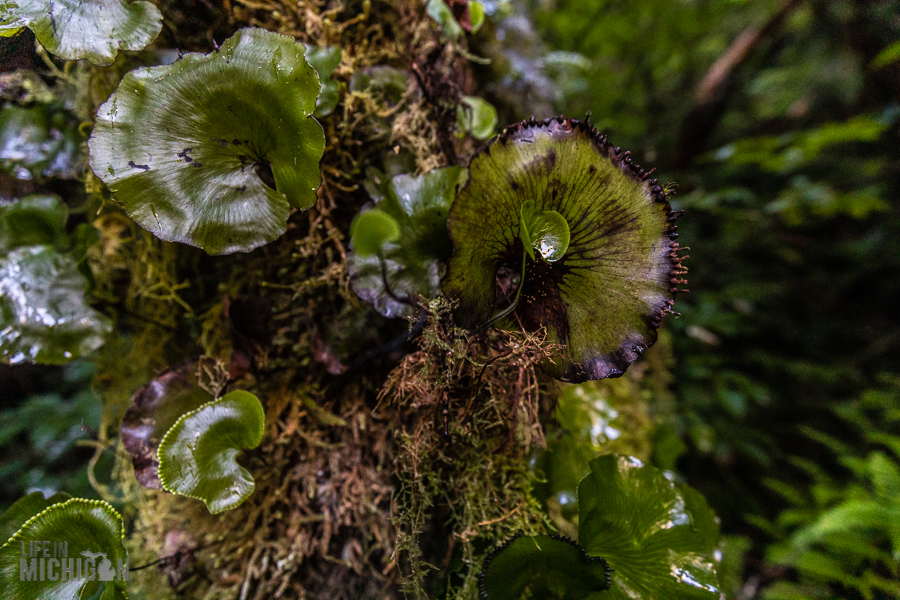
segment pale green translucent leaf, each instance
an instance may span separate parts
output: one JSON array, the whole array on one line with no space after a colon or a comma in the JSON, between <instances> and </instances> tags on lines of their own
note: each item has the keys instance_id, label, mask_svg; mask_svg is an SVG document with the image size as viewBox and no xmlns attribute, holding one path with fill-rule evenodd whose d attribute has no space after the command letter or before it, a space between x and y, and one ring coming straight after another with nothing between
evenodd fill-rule
<instances>
[{"instance_id":1,"label":"pale green translucent leaf","mask_svg":"<svg viewBox=\"0 0 900 600\"><path fill-rule=\"evenodd\" d=\"M471 21L471 33L476 33L484 23L485 19L485 10L483 4L476 0L469 0L469 6Z\"/></svg>"},{"instance_id":2,"label":"pale green translucent leaf","mask_svg":"<svg viewBox=\"0 0 900 600\"><path fill-rule=\"evenodd\" d=\"M446 223L449 207L467 171L461 167L449 167L435 170L420 176L400 175L390 179L379 173L372 174L366 186L378 209L393 218L399 227L399 237L383 246L383 261L377 256L364 256L355 248L348 257L348 268L353 289L363 299L373 304L380 314L390 318L413 314L413 308L392 297L384 287L385 278L395 297L412 301L417 297L432 298L439 293L440 266L449 256L451 247L447 231ZM382 261L386 270L382 275Z\"/></svg>"},{"instance_id":3,"label":"pale green translucent leaf","mask_svg":"<svg viewBox=\"0 0 900 600\"><path fill-rule=\"evenodd\" d=\"M84 299L87 283L71 257L58 254L54 249L44 246L26 246L12 250L5 256L0 256L0 360L11 363L30 361L48 364L61 364L87 354L102 345L112 326L106 317L89 307Z\"/></svg>"},{"instance_id":4,"label":"pale green translucent leaf","mask_svg":"<svg viewBox=\"0 0 900 600\"><path fill-rule=\"evenodd\" d=\"M48 498L41 492L34 492L21 498L8 508L0 519L0 542L4 543L8 540L30 519L54 504L61 503L71 498L69 494L60 492Z\"/></svg>"},{"instance_id":5,"label":"pale green translucent leaf","mask_svg":"<svg viewBox=\"0 0 900 600\"><path fill-rule=\"evenodd\" d=\"M52 246L60 251L69 245L69 241L65 229L68 212L66 207L57 196L32 195L24 197L10 205L0 206L0 255L18 247L34 245Z\"/></svg>"},{"instance_id":6,"label":"pale green translucent leaf","mask_svg":"<svg viewBox=\"0 0 900 600\"><path fill-rule=\"evenodd\" d=\"M900 41L896 41L885 48L870 62L870 68L875 69L879 69L895 62L900 61Z\"/></svg>"},{"instance_id":7,"label":"pale green translucent leaf","mask_svg":"<svg viewBox=\"0 0 900 600\"><path fill-rule=\"evenodd\" d=\"M473 96L463 96L457 110L458 123L461 130L468 132L477 140L485 140L492 136L498 121L498 117L495 107L481 98Z\"/></svg>"},{"instance_id":8,"label":"pale green translucent leaf","mask_svg":"<svg viewBox=\"0 0 900 600\"><path fill-rule=\"evenodd\" d=\"M357 215L351 226L351 238L355 252L364 257L383 254L384 244L397 240L400 234L400 229L396 219L379 209L374 208Z\"/></svg>"},{"instance_id":9,"label":"pale green translucent leaf","mask_svg":"<svg viewBox=\"0 0 900 600\"><path fill-rule=\"evenodd\" d=\"M533 201L527 201L522 205L520 217L520 238L531 260L535 260L535 250L540 257L549 262L555 262L564 256L570 242L570 229L564 217L558 211L537 211Z\"/></svg>"},{"instance_id":10,"label":"pale green translucent leaf","mask_svg":"<svg viewBox=\"0 0 900 600\"><path fill-rule=\"evenodd\" d=\"M579 540L590 556L604 556L613 571L611 589L601 597L611 600L674 600L678 599L719 600L715 571L714 553L718 540L718 526L712 513L702 496L691 488L674 484L662 471L629 457L606 454L592 461L590 474L583 479L578 488L579 518Z\"/></svg>"},{"instance_id":11,"label":"pale green translucent leaf","mask_svg":"<svg viewBox=\"0 0 900 600\"><path fill-rule=\"evenodd\" d=\"M606 590L610 587L610 570L605 560L599 557L590 557L578 543L563 537L541 535L526 537L517 537L497 549L486 558L480 578L479 587L482 600L519 600L523 598L580 600L594 593Z\"/></svg>"},{"instance_id":12,"label":"pale green translucent leaf","mask_svg":"<svg viewBox=\"0 0 900 600\"><path fill-rule=\"evenodd\" d=\"M448 225L455 249L441 286L445 294L459 303L455 313L457 324L472 330L485 325L493 314L510 304L501 274L521 272L527 247L520 238L522 207L531 202L536 212L557 212L569 227L570 241L563 255L554 261L525 259L525 272L513 314L500 324L534 332L546 328L548 342L561 344L562 350L541 366L555 377L574 382L618 376L657 338L656 329L673 302L673 277L681 274L671 208L663 188L647 181L643 170L631 164L627 154L612 147L606 139L585 123L562 118L540 122L530 121L511 126L471 159L468 180L451 207ZM554 245L565 246L563 234Z\"/></svg>"},{"instance_id":13,"label":"pale green translucent leaf","mask_svg":"<svg viewBox=\"0 0 900 600\"><path fill-rule=\"evenodd\" d=\"M317 99L314 115L319 118L331 114L338 102L339 96L339 83L330 77L340 63L342 52L341 47L319 47L307 45L306 61L317 71L321 85L321 90Z\"/></svg>"},{"instance_id":14,"label":"pale green translucent leaf","mask_svg":"<svg viewBox=\"0 0 900 600\"><path fill-rule=\"evenodd\" d=\"M111 98L100 108L89 144L90 163L93 170L109 187L131 217L160 239L191 244L216 255L250 250L274 240L285 232L290 207L306 209L315 204L321 179L319 167L325 144L323 128L312 117L320 87L316 71L304 60L305 47L288 37L256 28L241 29L216 51L207 55L191 53L170 65L138 69L126 75ZM275 190L265 182L273 178Z\"/></svg>"},{"instance_id":15,"label":"pale green translucent leaf","mask_svg":"<svg viewBox=\"0 0 900 600\"><path fill-rule=\"evenodd\" d=\"M443 0L428 0L427 5L427 14L439 24L443 32L450 37L456 38L462 35L463 29L457 21L449 7Z\"/></svg>"},{"instance_id":16,"label":"pale green translucent leaf","mask_svg":"<svg viewBox=\"0 0 900 600\"><path fill-rule=\"evenodd\" d=\"M113 63L119 50L138 51L149 45L160 32L162 25L162 15L154 5L145 1L129 3L122 0L4 0L0 5L0 31L12 33L25 25L32 30L40 43L51 53L66 60L78 60L84 58L97 65L109 65Z\"/></svg>"},{"instance_id":17,"label":"pale green translucent leaf","mask_svg":"<svg viewBox=\"0 0 900 600\"><path fill-rule=\"evenodd\" d=\"M236 462L236 458L242 450L256 448L263 437L264 415L262 405L254 395L244 391L235 391L185 414L169 429L159 447L159 477L164 490L204 501L212 514L235 508L250 496L255 486L252 475Z\"/></svg>"},{"instance_id":18,"label":"pale green translucent leaf","mask_svg":"<svg viewBox=\"0 0 900 600\"><path fill-rule=\"evenodd\" d=\"M75 598L88 598L99 592L104 600L119 600L127 598L126 591L128 566L126 550L123 543L124 531L122 519L118 512L106 502L76 498L52 505L28 520L0 549L0 580L4 582L3 595L18 600L71 600ZM41 542L41 555L37 555L33 542ZM62 569L70 566L72 570L72 578ZM43 549L48 550L48 555L43 557ZM23 551L30 556L22 557ZM42 565L44 576L40 577Z\"/></svg>"}]
</instances>

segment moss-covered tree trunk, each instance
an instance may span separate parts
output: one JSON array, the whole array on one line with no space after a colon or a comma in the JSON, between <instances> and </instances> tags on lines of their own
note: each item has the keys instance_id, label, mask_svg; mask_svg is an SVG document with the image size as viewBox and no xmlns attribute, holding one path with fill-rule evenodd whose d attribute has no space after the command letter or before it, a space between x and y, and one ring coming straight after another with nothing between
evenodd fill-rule
<instances>
[{"instance_id":1,"label":"moss-covered tree trunk","mask_svg":"<svg viewBox=\"0 0 900 600\"><path fill-rule=\"evenodd\" d=\"M123 500L134 526L128 541L133 567L165 558L156 568L134 571L130 591L137 597L342 599L451 596L475 598L481 561L495 544L515 533L538 534L554 523L566 531L572 498L545 490L571 489L581 474L564 465L587 461L600 446L647 458L654 416L647 412L646 396L666 397L666 343L660 344L623 380L585 385L572 392L572 406L595 412L572 419L570 434L584 437L586 453L551 466L539 451L560 436L554 410L561 387L535 367L547 353L533 337L496 332L468 340L454 325L449 305L442 299L432 301L418 323L383 319L356 296L349 284L347 260L351 219L370 198L362 186L370 167L389 173L425 171L466 162L477 142L457 130L457 109L461 96L476 92L465 37L449 38L416 0L371 0L346 2L222 0L218 3L160 1L166 26L156 46L206 52L242 26L261 26L315 46L341 47L343 58L332 77L342 85L339 104L321 123L327 140L317 204L310 211L292 213L285 236L248 254L211 257L196 248L158 240L127 217L94 176L86 183L102 239L88 254L97 294L116 321L115 335L101 351L101 368L94 383L106 402L101 440L119 448L113 482L96 484L110 499ZM175 377L217 394L240 389L257 394L266 410L264 442L243 461L257 483L252 497L236 509L211 516L203 503L137 485L130 458L117 441L119 426L134 397ZM386 66L405 74L406 86L393 92L353 84L355 76L373 75ZM114 89L122 70L95 68L92 84L93 110ZM403 339L415 327L414 341Z\"/></svg>"}]
</instances>

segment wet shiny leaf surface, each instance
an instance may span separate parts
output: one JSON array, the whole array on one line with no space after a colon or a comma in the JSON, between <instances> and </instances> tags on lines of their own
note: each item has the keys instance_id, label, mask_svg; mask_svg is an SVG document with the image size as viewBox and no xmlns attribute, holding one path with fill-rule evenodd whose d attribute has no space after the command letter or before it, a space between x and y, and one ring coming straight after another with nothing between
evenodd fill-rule
<instances>
[{"instance_id":1,"label":"wet shiny leaf surface","mask_svg":"<svg viewBox=\"0 0 900 600\"><path fill-rule=\"evenodd\" d=\"M290 208L308 209L315 204L320 180L319 164L325 145L323 128L311 117L319 90L319 78L304 58L305 47L288 37L256 28L244 28L223 43L218 50L210 54L190 53L171 65L135 70L125 76L114 95L100 108L89 146L91 168L109 187L133 219L160 239L198 246L211 254L246 253L283 235Z\"/></svg>"},{"instance_id":2,"label":"wet shiny leaf surface","mask_svg":"<svg viewBox=\"0 0 900 600\"><path fill-rule=\"evenodd\" d=\"M28 361L50 364L61 364L87 354L102 345L112 326L107 318L87 305L84 297L87 284L72 258L59 254L51 248L43 246L25 246L13 250L0 258L0 359L12 363Z\"/></svg>"},{"instance_id":3,"label":"wet shiny leaf surface","mask_svg":"<svg viewBox=\"0 0 900 600\"><path fill-rule=\"evenodd\" d=\"M612 587L603 597L613 600L687 599L714 600L719 599L713 554L718 542L718 525L712 512L701 495L691 488L674 483L661 471L629 456L605 455L592 461L590 474L578 486L579 520L579 541L590 555L604 556L612 569Z\"/></svg>"},{"instance_id":4,"label":"wet shiny leaf surface","mask_svg":"<svg viewBox=\"0 0 900 600\"><path fill-rule=\"evenodd\" d=\"M439 291L440 263L449 256L450 244L446 227L447 214L457 188L466 174L463 167L450 167L435 170L420 176L400 175L390 179L381 174L374 174L366 186L375 203L375 209L393 219L399 228L397 237L384 243L381 247L385 272L383 277L381 259L374 254L366 255L356 249L347 257L352 289L363 299L373 304L378 312L389 318L413 314L413 308L398 299L414 302L416 297L433 298ZM385 278L392 294L384 287Z\"/></svg>"},{"instance_id":5,"label":"wet shiny leaf surface","mask_svg":"<svg viewBox=\"0 0 900 600\"><path fill-rule=\"evenodd\" d=\"M242 450L256 448L262 440L264 421L263 407L255 395L243 391L235 391L185 414L167 432L159 448L159 475L163 488L170 492L204 501L212 514L235 508L251 495L255 486L252 475L237 463L236 458Z\"/></svg>"},{"instance_id":6,"label":"wet shiny leaf surface","mask_svg":"<svg viewBox=\"0 0 900 600\"><path fill-rule=\"evenodd\" d=\"M27 521L0 549L0 572L4 586L4 593L18 600L71 600L75 598L90 598L98 592L103 600L125 600L127 596L123 573L127 560L127 552L123 544L124 530L122 518L112 506L102 501L75 498L50 506ZM65 542L65 559L73 564L77 561L81 563L81 574L95 573L96 580L90 581L77 577L79 571L74 569L73 578L62 577L62 547L48 544L47 549L53 557L36 556L30 542ZM33 578L21 573L22 561L27 561L26 570L35 569ZM23 547L32 556L22 559ZM58 575L53 581L51 569ZM56 558L57 563L51 567L52 558Z\"/></svg>"},{"instance_id":7,"label":"wet shiny leaf surface","mask_svg":"<svg viewBox=\"0 0 900 600\"><path fill-rule=\"evenodd\" d=\"M162 27L162 15L151 2L139 1L130 3L119 0L57 0L49 2L42 0L16 0L4 3L4 10L0 18L0 35L9 35L23 27L27 27L33 31L38 40L49 52L66 60L77 60L85 58L96 65L108 65L113 63L119 50L138 51L149 45L159 33Z\"/></svg>"}]
</instances>

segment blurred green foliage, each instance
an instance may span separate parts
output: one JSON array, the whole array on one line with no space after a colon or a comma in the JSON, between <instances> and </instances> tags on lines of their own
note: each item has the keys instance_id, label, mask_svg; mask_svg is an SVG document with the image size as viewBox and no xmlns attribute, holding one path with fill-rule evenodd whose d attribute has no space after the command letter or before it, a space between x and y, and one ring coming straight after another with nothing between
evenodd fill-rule
<instances>
[{"instance_id":1,"label":"blurred green foliage","mask_svg":"<svg viewBox=\"0 0 900 600\"><path fill-rule=\"evenodd\" d=\"M492 4L492 38L480 37L479 52L496 60L478 72L504 120L561 113L580 117L590 110L593 123L663 181L676 181L679 189L672 206L688 212L678 223L681 243L690 247L690 294L678 298L679 319L670 320L677 361L673 372L677 409L657 429L653 459L664 468L674 468L707 496L723 523L721 586L730 596L896 598L897 561L887 528L865 528L867 515L885 516L884 483L897 468L896 445L900 431L896 418L860 418L863 397L870 411L896 411L897 399L879 379L900 369L896 307L900 294L900 83L900 1L702 1L535 0ZM827 440L798 435L799 431L829 432ZM848 414L858 415L855 426L847 426ZM500 80L514 95L491 83ZM563 72L555 57L565 57Z\"/></svg>"},{"instance_id":2,"label":"blurred green foliage","mask_svg":"<svg viewBox=\"0 0 900 600\"><path fill-rule=\"evenodd\" d=\"M79 446L78 442L91 439L98 430L101 418L102 406L97 395L90 390L89 384L95 367L88 361L75 361L63 367L42 367L40 377L54 391L40 392L17 399L11 378L7 378L13 370L26 367L4 367L4 407L0 412L0 453L5 457L0 466L0 511L26 494L41 490L48 497L60 490L82 498L98 498L97 494L90 484L87 472L87 462L94 453L94 448ZM108 471L112 466L111 456L101 461L100 469Z\"/></svg>"}]
</instances>

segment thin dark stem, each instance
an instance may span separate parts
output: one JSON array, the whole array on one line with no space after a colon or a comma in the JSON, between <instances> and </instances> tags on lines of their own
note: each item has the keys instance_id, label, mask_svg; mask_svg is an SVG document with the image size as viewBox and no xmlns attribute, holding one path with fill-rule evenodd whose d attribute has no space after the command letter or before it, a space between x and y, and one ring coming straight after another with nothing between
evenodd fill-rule
<instances>
[{"instance_id":1,"label":"thin dark stem","mask_svg":"<svg viewBox=\"0 0 900 600\"><path fill-rule=\"evenodd\" d=\"M400 297L395 294L390 285L387 279L386 268L386 264L382 253L380 251L378 255L381 272L382 282L387 293L392 299L399 303L410 306L414 308L420 308L419 304L407 297Z\"/></svg>"},{"instance_id":2,"label":"thin dark stem","mask_svg":"<svg viewBox=\"0 0 900 600\"><path fill-rule=\"evenodd\" d=\"M490 318L486 323L470 334L466 337L473 337L485 331L489 327L496 322L512 313L516 308L520 299L521 291L524 286L525 273L526 267L527 254L523 252L523 259L520 280L513 301L505 308Z\"/></svg>"}]
</instances>

